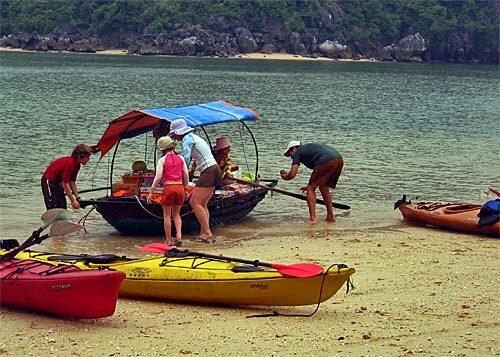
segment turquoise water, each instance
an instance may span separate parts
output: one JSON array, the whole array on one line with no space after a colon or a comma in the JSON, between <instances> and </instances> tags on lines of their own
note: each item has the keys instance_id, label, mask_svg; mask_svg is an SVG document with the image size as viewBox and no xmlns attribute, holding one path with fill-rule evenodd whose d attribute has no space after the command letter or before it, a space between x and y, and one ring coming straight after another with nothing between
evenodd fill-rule
<instances>
[{"instance_id":1,"label":"turquoise water","mask_svg":"<svg viewBox=\"0 0 500 357\"><path fill-rule=\"evenodd\" d=\"M281 154L289 140L327 143L337 148L344 156L345 166L333 199L352 206L350 216L340 218L334 229L343 230L401 225L400 216L392 210L393 203L405 193L424 200L464 201L481 202L485 197L480 192L488 186L499 188L500 128L499 67L413 64L279 61L264 60L172 58L1 52L1 148L2 153L0 197L1 236L25 237L35 227L44 208L39 186L39 179L47 164L59 156L69 154L74 146L81 142L95 144L106 128L108 121L133 109L163 106L177 106L221 99L251 107L262 116L260 121L249 124L258 143L260 173L263 178L279 178L279 169L288 169L290 161ZM265 199L245 222L238 226L218 229L216 233L225 236L269 234L273 232L292 231L307 218L306 204L290 197L276 195ZM234 161L244 167L254 168L255 160L251 140L247 133L236 125L207 128L213 139L220 134L229 135L234 145ZM143 136L121 144L115 177L129 169L132 161L146 158L149 166L153 166L151 136ZM109 162L106 156L96 168L97 156L81 170L78 183L81 189L105 185ZM121 245L122 239L96 212L88 220L89 237L115 237ZM297 178L290 182L280 182L279 187L295 192L307 182L309 171L302 167Z\"/></svg>"}]
</instances>

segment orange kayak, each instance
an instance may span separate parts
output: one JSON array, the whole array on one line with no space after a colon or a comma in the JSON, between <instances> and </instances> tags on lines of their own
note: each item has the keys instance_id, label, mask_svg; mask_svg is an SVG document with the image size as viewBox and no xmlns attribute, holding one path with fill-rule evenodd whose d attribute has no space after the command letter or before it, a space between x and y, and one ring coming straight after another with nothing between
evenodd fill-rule
<instances>
[{"instance_id":1,"label":"orange kayak","mask_svg":"<svg viewBox=\"0 0 500 357\"><path fill-rule=\"evenodd\" d=\"M394 208L399 208L405 220L414 223L431 226L463 232L467 232L476 234L500 237L500 222L485 226L479 227L477 225L479 219L478 214L482 206L480 205L468 203L441 203L437 202L433 203L426 202L408 203L409 202L397 202Z\"/></svg>"}]
</instances>

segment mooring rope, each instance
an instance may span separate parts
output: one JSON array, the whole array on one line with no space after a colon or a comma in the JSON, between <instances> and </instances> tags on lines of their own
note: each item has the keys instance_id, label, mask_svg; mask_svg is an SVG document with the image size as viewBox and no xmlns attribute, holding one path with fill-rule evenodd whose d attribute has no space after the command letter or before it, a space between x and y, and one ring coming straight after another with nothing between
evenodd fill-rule
<instances>
[{"instance_id":1,"label":"mooring rope","mask_svg":"<svg viewBox=\"0 0 500 357\"><path fill-rule=\"evenodd\" d=\"M263 317L285 316L288 317L309 317L314 315L319 309L321 303L321 299L323 294L323 289L325 280L331 268L337 266L338 272L342 268L347 268L347 265L343 264L339 264L335 263L330 266L322 275L323 275L320 287L319 296L318 300L317 305L314 311L308 314L291 314L281 313L275 310L270 313L245 316L248 318ZM352 291L355 287L352 282L351 277L348 277L346 284L346 295L351 289Z\"/></svg>"},{"instance_id":2,"label":"mooring rope","mask_svg":"<svg viewBox=\"0 0 500 357\"><path fill-rule=\"evenodd\" d=\"M146 208L142 203L137 195L134 195L137 201L140 206L145 212L158 219L163 220L163 219L162 215L161 217L153 213ZM181 218L193 212L192 208L191 210L188 211L181 215L180 216Z\"/></svg>"}]
</instances>

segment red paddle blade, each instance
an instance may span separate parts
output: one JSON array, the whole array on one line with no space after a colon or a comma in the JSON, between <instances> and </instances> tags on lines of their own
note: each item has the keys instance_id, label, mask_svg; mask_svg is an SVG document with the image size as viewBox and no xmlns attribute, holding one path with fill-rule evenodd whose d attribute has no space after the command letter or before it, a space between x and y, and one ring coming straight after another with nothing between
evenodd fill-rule
<instances>
[{"instance_id":1,"label":"red paddle blade","mask_svg":"<svg viewBox=\"0 0 500 357\"><path fill-rule=\"evenodd\" d=\"M322 274L324 270L322 266L312 263L298 263L290 265L276 264L271 264L271 267L279 272L283 275L293 277L303 278L307 277L311 277Z\"/></svg>"},{"instance_id":2,"label":"red paddle blade","mask_svg":"<svg viewBox=\"0 0 500 357\"><path fill-rule=\"evenodd\" d=\"M164 243L150 243L140 248L141 253L142 252L147 252L163 254L174 248Z\"/></svg>"}]
</instances>

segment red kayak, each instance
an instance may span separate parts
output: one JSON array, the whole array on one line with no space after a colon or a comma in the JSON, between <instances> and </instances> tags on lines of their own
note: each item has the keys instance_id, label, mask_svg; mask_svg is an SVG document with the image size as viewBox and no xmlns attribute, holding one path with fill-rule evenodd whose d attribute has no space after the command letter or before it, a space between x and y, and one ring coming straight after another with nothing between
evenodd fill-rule
<instances>
[{"instance_id":1,"label":"red kayak","mask_svg":"<svg viewBox=\"0 0 500 357\"><path fill-rule=\"evenodd\" d=\"M74 318L91 319L111 316L115 310L119 286L125 277L124 273L111 270L82 270L74 266L57 266L37 261L13 259L0 263L0 304L13 307L65 317Z\"/></svg>"},{"instance_id":2,"label":"red kayak","mask_svg":"<svg viewBox=\"0 0 500 357\"><path fill-rule=\"evenodd\" d=\"M406 220L414 223L426 225L458 231L491 236L500 237L500 222L496 222L490 225L485 225L478 228L478 223L479 219L478 215L481 209L482 205L467 203L461 203L457 204L449 203L433 203L425 202L411 203L405 202L403 197L403 200L396 203L395 208L399 208L403 216Z\"/></svg>"}]
</instances>

